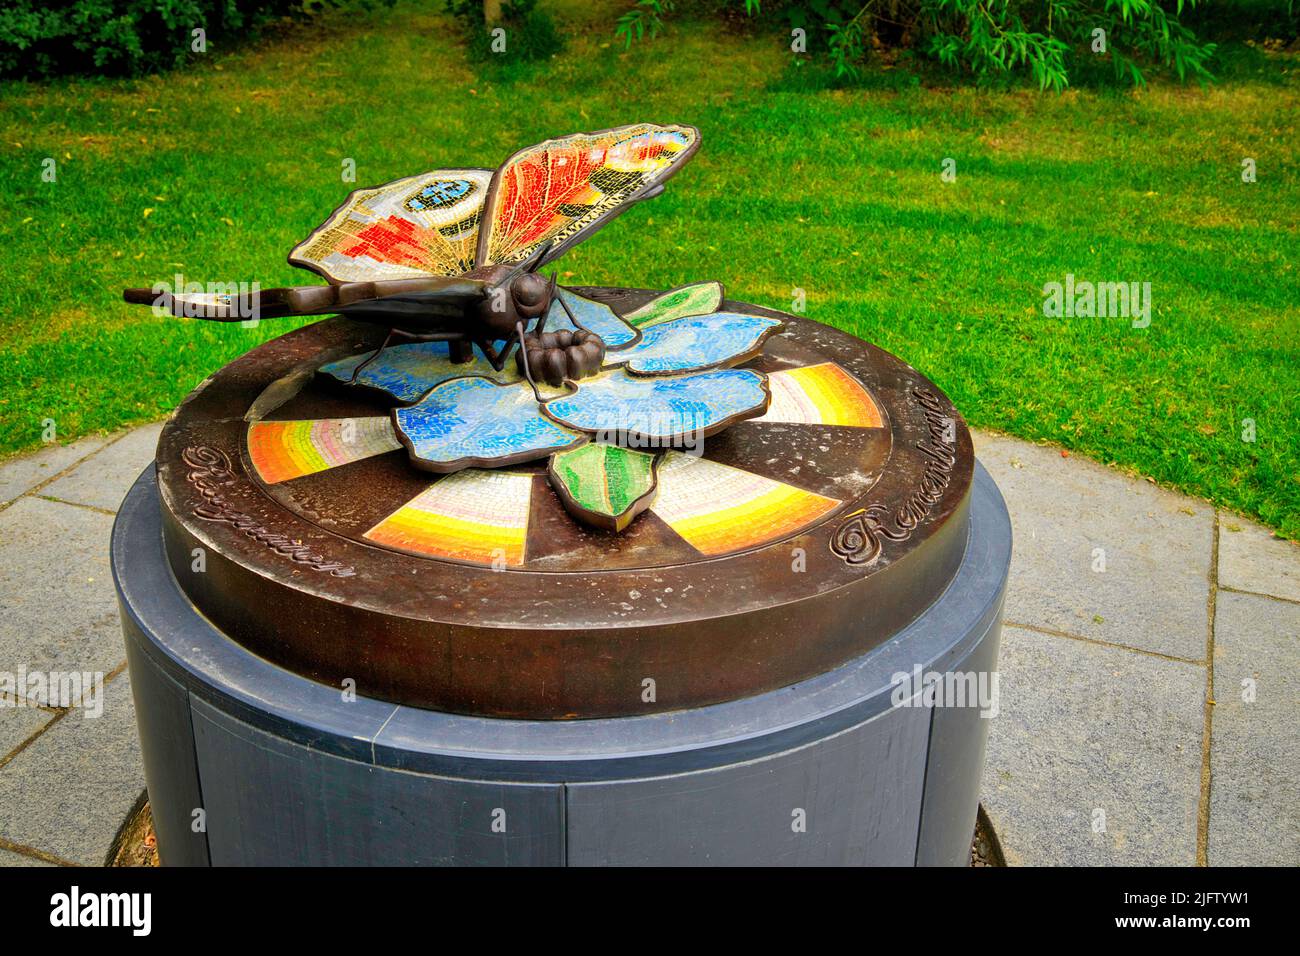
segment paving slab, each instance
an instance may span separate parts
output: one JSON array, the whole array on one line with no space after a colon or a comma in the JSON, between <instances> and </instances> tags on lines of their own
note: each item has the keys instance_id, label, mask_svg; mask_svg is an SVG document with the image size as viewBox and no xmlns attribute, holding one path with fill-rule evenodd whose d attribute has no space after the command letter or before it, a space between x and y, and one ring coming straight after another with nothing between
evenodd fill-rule
<instances>
[{"instance_id":1,"label":"paving slab","mask_svg":"<svg viewBox=\"0 0 1300 956\"><path fill-rule=\"evenodd\" d=\"M1214 662L1215 704L1212 722L1210 815L1207 854L1210 865L1257 865L1300 866L1300 750L1296 743L1300 709L1300 606L1262 597L1220 591L1217 599Z\"/></svg>"},{"instance_id":2,"label":"paving slab","mask_svg":"<svg viewBox=\"0 0 1300 956\"><path fill-rule=\"evenodd\" d=\"M981 797L1011 865L1195 865L1201 776L1205 667L1077 640L1005 626L1000 650L1000 713L992 721Z\"/></svg>"},{"instance_id":3,"label":"paving slab","mask_svg":"<svg viewBox=\"0 0 1300 956\"><path fill-rule=\"evenodd\" d=\"M1274 537L1269 529L1230 513L1221 513L1220 521L1218 580L1220 584L1238 590L1260 593L1300 603L1300 543Z\"/></svg>"},{"instance_id":4,"label":"paving slab","mask_svg":"<svg viewBox=\"0 0 1300 956\"><path fill-rule=\"evenodd\" d=\"M1190 660L1204 660L1207 637L1207 607L1213 536L1213 508L1074 456L1063 458L1059 449L1037 446L987 433L976 434L976 450L981 461L993 475L1007 501L1014 529L1013 557L1005 614L1008 620Z\"/></svg>"},{"instance_id":5,"label":"paving slab","mask_svg":"<svg viewBox=\"0 0 1300 956\"><path fill-rule=\"evenodd\" d=\"M52 445L35 452L7 460L0 464L0 507L48 480L86 456L103 447L109 439L103 437L88 437L67 445Z\"/></svg>"},{"instance_id":6,"label":"paving slab","mask_svg":"<svg viewBox=\"0 0 1300 956\"><path fill-rule=\"evenodd\" d=\"M42 495L115 512L129 489L141 472L154 458L162 423L156 423L135 429L106 447L42 490Z\"/></svg>"},{"instance_id":7,"label":"paving slab","mask_svg":"<svg viewBox=\"0 0 1300 956\"><path fill-rule=\"evenodd\" d=\"M1204 657L1213 511L1207 506L1061 452L980 431L975 447L1007 498L1017 536L1006 614L1009 620L1119 645L1115 647L1005 626L1000 664L1002 714L992 721L982 796L1011 864L1193 864L1196 852L1206 669ZM1286 600L1220 590L1217 598L1214 707L1208 851L1210 864L1300 864L1300 751L1294 743L1300 722L1300 602L1300 572L1300 546L1272 538L1267 529L1227 513L1220 516L1218 571L1221 585ZM130 484L153 455L160 424L116 439L91 438L0 464L0 669L114 671L124 656L107 556L111 517L87 507L114 512ZM0 707L0 765L0 837L71 861L99 865L144 785L127 673L108 682L103 717L88 719L76 710L61 718L18 754L13 750L55 717L48 710ZM0 847L0 866L48 864ZM74 505L24 495L64 470L38 492ZM1093 570L1095 547L1105 549L1105 572ZM1243 680L1254 680L1255 700L1243 699ZM1105 812L1104 828L1094 830L1096 810Z\"/></svg>"},{"instance_id":8,"label":"paving slab","mask_svg":"<svg viewBox=\"0 0 1300 956\"><path fill-rule=\"evenodd\" d=\"M85 508L25 496L0 513L0 666L0 672L43 671L111 672L126 657L119 625L116 597L109 568L108 549L112 517ZM34 696L39 703L50 702L46 693Z\"/></svg>"},{"instance_id":9,"label":"paving slab","mask_svg":"<svg viewBox=\"0 0 1300 956\"><path fill-rule=\"evenodd\" d=\"M55 865L39 859L3 849L0 849L0 867L46 867Z\"/></svg>"},{"instance_id":10,"label":"paving slab","mask_svg":"<svg viewBox=\"0 0 1300 956\"><path fill-rule=\"evenodd\" d=\"M102 717L87 717L77 710L69 713L0 770L0 838L40 850L69 861L89 865L102 865L118 832L145 786L128 677L125 673L106 684Z\"/></svg>"},{"instance_id":11,"label":"paving slab","mask_svg":"<svg viewBox=\"0 0 1300 956\"><path fill-rule=\"evenodd\" d=\"M53 713L29 706L11 706L9 700L0 696L0 761L4 760L12 751L53 718Z\"/></svg>"}]
</instances>

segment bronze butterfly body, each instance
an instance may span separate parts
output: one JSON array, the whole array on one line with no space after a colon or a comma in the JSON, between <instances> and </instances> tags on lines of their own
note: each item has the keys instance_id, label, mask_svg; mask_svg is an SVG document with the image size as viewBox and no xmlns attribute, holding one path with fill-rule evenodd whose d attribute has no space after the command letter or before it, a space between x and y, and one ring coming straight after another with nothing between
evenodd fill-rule
<instances>
[{"instance_id":1,"label":"bronze butterfly body","mask_svg":"<svg viewBox=\"0 0 1300 956\"><path fill-rule=\"evenodd\" d=\"M470 362L476 348L500 371L516 344L520 372L555 385L593 373L604 358L604 343L574 318L550 281L536 271L638 201L660 194L664 183L699 149L700 132L691 126L638 124L599 132L574 134L521 149L496 169L444 169L357 190L288 255L290 264L319 273L329 284L262 290L247 304L224 294L172 294L152 289L125 289L127 302L162 306L174 314L228 322L256 318L337 314L389 328L389 335L372 360L394 339L449 342L453 361ZM546 333L543 324L553 299L562 305L575 329Z\"/></svg>"}]
</instances>

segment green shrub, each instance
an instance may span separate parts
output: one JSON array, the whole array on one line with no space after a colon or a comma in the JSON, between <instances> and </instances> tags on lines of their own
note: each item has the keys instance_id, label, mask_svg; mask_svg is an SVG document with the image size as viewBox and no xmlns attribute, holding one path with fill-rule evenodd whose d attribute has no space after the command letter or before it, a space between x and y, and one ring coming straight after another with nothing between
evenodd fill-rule
<instances>
[{"instance_id":1,"label":"green shrub","mask_svg":"<svg viewBox=\"0 0 1300 956\"><path fill-rule=\"evenodd\" d=\"M482 0L447 0L446 7L461 23L466 35L468 57L472 62L502 66L547 59L563 49L563 39L552 17L537 5L537 0L519 0L501 5L501 18L488 25ZM493 29L504 29L504 34L493 37Z\"/></svg>"},{"instance_id":2,"label":"green shrub","mask_svg":"<svg viewBox=\"0 0 1300 956\"><path fill-rule=\"evenodd\" d=\"M131 75L172 68L197 55L195 31L201 29L208 49L225 40L248 38L269 19L306 13L322 5L318 0L8 0L0 9L0 75L39 78L62 74Z\"/></svg>"},{"instance_id":3,"label":"green shrub","mask_svg":"<svg viewBox=\"0 0 1300 956\"><path fill-rule=\"evenodd\" d=\"M1195 7L1186 9L1180 18L1200 35L1217 39L1264 41L1268 40L1281 41L1283 45L1295 40L1300 32L1300 4L1295 0L1206 0Z\"/></svg>"},{"instance_id":4,"label":"green shrub","mask_svg":"<svg viewBox=\"0 0 1300 956\"><path fill-rule=\"evenodd\" d=\"M1060 90L1069 84L1072 71L1099 62L1108 63L1119 82L1144 85L1144 70L1153 64L1169 69L1181 79L1207 79L1216 44L1203 42L1179 19L1182 12L1196 7L1198 0L866 0L732 0L731 7L785 28L805 30L806 53L827 57L837 76L854 76L873 49L902 48L933 59L950 70L985 77L1001 74L1027 73L1043 88ZM628 43L658 34L665 16L681 5L676 0L638 0L618 21L615 33Z\"/></svg>"}]
</instances>

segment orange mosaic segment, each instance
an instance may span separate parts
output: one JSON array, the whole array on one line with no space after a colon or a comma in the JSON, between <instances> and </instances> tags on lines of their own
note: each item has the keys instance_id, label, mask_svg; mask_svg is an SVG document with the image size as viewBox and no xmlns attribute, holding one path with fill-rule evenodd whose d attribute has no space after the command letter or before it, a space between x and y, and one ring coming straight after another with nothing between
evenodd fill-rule
<instances>
[{"instance_id":1,"label":"orange mosaic segment","mask_svg":"<svg viewBox=\"0 0 1300 956\"><path fill-rule=\"evenodd\" d=\"M766 414L755 420L760 421L834 425L869 428L883 427L883 419L878 406L868 391L846 371L836 364L827 363L776 372L769 375L769 383L772 399Z\"/></svg>"},{"instance_id":2,"label":"orange mosaic segment","mask_svg":"<svg viewBox=\"0 0 1300 956\"><path fill-rule=\"evenodd\" d=\"M681 453L669 453L658 468L659 489L651 510L699 552L706 555L720 555L756 547L789 536L834 510L840 501L745 471Z\"/></svg>"},{"instance_id":3,"label":"orange mosaic segment","mask_svg":"<svg viewBox=\"0 0 1300 956\"><path fill-rule=\"evenodd\" d=\"M247 442L249 454L258 474L265 483L272 484L318 472L401 448L388 417L254 422L248 427Z\"/></svg>"},{"instance_id":4,"label":"orange mosaic segment","mask_svg":"<svg viewBox=\"0 0 1300 956\"><path fill-rule=\"evenodd\" d=\"M533 478L527 474L469 469L443 478L365 533L365 537L378 544L411 553L497 567L519 567L524 561Z\"/></svg>"}]
</instances>

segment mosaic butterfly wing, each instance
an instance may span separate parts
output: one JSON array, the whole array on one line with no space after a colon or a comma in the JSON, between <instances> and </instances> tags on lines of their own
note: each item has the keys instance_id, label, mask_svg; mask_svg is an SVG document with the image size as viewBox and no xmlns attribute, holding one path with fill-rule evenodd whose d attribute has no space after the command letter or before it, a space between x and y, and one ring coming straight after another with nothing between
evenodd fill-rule
<instances>
[{"instance_id":1,"label":"mosaic butterfly wing","mask_svg":"<svg viewBox=\"0 0 1300 956\"><path fill-rule=\"evenodd\" d=\"M482 169L447 169L399 179L383 185L354 191L330 217L289 253L289 263L318 273L333 283L401 279L431 275L460 276L473 268L483 209L493 171Z\"/></svg>"},{"instance_id":2,"label":"mosaic butterfly wing","mask_svg":"<svg viewBox=\"0 0 1300 956\"><path fill-rule=\"evenodd\" d=\"M546 141L513 154L497 171L475 168L437 170L353 191L330 216L291 251L288 262L323 276L329 284L258 290L237 300L224 293L193 295L176 291L133 288L124 290L124 301L166 309L176 315L223 321L335 313L389 327L394 334L446 336L455 332L477 344L502 340L502 329L471 328L476 311L492 292L504 290L533 273L637 201L659 194L665 181L699 149L700 133L693 126L637 124L593 133L580 133ZM488 359L499 372L510 345Z\"/></svg>"},{"instance_id":3,"label":"mosaic butterfly wing","mask_svg":"<svg viewBox=\"0 0 1300 956\"><path fill-rule=\"evenodd\" d=\"M594 133L581 133L543 142L515 153L493 175L484 217L486 224L478 238L477 266L523 261L549 243L543 262L552 260L638 200L656 194L663 183L693 155L700 143L700 131L690 126L638 124Z\"/></svg>"}]
</instances>

